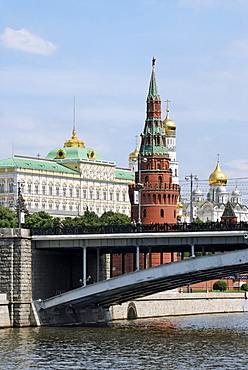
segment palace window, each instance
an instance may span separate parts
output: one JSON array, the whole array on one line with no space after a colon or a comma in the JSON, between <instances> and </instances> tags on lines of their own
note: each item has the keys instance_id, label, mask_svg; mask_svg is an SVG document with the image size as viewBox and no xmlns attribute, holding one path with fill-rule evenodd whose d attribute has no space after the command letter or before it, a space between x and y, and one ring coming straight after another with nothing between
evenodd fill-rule
<instances>
[{"instance_id":1,"label":"palace window","mask_svg":"<svg viewBox=\"0 0 248 370\"><path fill-rule=\"evenodd\" d=\"M66 185L63 185L63 197L66 197Z\"/></svg>"},{"instance_id":2,"label":"palace window","mask_svg":"<svg viewBox=\"0 0 248 370\"><path fill-rule=\"evenodd\" d=\"M2 182L0 185L0 193L4 193L4 185Z\"/></svg>"},{"instance_id":3,"label":"palace window","mask_svg":"<svg viewBox=\"0 0 248 370\"><path fill-rule=\"evenodd\" d=\"M51 182L49 185L49 195L52 195L53 191L53 188ZM49 206L50 206L50 205L49 204Z\"/></svg>"},{"instance_id":4,"label":"palace window","mask_svg":"<svg viewBox=\"0 0 248 370\"><path fill-rule=\"evenodd\" d=\"M96 192L96 199L99 200L100 198L100 191L98 189Z\"/></svg>"},{"instance_id":5,"label":"palace window","mask_svg":"<svg viewBox=\"0 0 248 370\"><path fill-rule=\"evenodd\" d=\"M124 193L122 194L123 202L126 202L126 194Z\"/></svg>"},{"instance_id":6,"label":"palace window","mask_svg":"<svg viewBox=\"0 0 248 370\"><path fill-rule=\"evenodd\" d=\"M119 192L116 192L116 201L119 202L120 195Z\"/></svg>"},{"instance_id":7,"label":"palace window","mask_svg":"<svg viewBox=\"0 0 248 370\"><path fill-rule=\"evenodd\" d=\"M42 185L42 195L45 195L46 191L46 186L44 185Z\"/></svg>"},{"instance_id":8,"label":"palace window","mask_svg":"<svg viewBox=\"0 0 248 370\"><path fill-rule=\"evenodd\" d=\"M38 194L39 188L39 186L36 182L35 187L35 194Z\"/></svg>"},{"instance_id":9,"label":"palace window","mask_svg":"<svg viewBox=\"0 0 248 370\"><path fill-rule=\"evenodd\" d=\"M56 185L56 196L59 196L60 194L60 190L59 185Z\"/></svg>"},{"instance_id":10,"label":"palace window","mask_svg":"<svg viewBox=\"0 0 248 370\"><path fill-rule=\"evenodd\" d=\"M9 193L13 193L13 183L9 183Z\"/></svg>"},{"instance_id":11,"label":"palace window","mask_svg":"<svg viewBox=\"0 0 248 370\"><path fill-rule=\"evenodd\" d=\"M79 187L76 187L76 197L79 198L80 196L80 194Z\"/></svg>"},{"instance_id":12,"label":"palace window","mask_svg":"<svg viewBox=\"0 0 248 370\"><path fill-rule=\"evenodd\" d=\"M31 194L32 190L30 181L28 184L28 193Z\"/></svg>"},{"instance_id":13,"label":"palace window","mask_svg":"<svg viewBox=\"0 0 248 370\"><path fill-rule=\"evenodd\" d=\"M105 191L103 191L103 200L106 200L107 198L107 192Z\"/></svg>"}]
</instances>

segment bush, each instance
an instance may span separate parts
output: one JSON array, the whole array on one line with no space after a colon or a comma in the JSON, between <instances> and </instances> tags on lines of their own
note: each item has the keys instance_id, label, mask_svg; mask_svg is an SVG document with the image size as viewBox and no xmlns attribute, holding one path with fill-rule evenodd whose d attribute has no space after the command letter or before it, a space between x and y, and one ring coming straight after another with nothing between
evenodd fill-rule
<instances>
[{"instance_id":1,"label":"bush","mask_svg":"<svg viewBox=\"0 0 248 370\"><path fill-rule=\"evenodd\" d=\"M227 290L228 286L228 284L224 281L216 281L213 285L213 290L216 290L223 291Z\"/></svg>"},{"instance_id":2,"label":"bush","mask_svg":"<svg viewBox=\"0 0 248 370\"><path fill-rule=\"evenodd\" d=\"M244 283L243 285L242 283L241 290L246 291L248 291L248 284L246 283Z\"/></svg>"}]
</instances>

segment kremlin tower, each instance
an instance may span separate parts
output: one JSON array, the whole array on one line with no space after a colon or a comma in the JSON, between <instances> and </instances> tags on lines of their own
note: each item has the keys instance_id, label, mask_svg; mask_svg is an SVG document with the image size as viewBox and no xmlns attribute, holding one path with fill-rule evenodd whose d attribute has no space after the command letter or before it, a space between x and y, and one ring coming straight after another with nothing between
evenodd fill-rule
<instances>
[{"instance_id":1,"label":"kremlin tower","mask_svg":"<svg viewBox=\"0 0 248 370\"><path fill-rule=\"evenodd\" d=\"M129 164L137 163L136 171L135 184L130 186L129 190L131 205L131 218L137 222L143 224L158 223L176 223L176 207L179 195L178 174L178 164L176 160L176 141L175 137L176 125L169 117L169 111L167 105L167 115L163 122L161 118L161 101L157 85L155 73L155 60L153 57L152 66L152 70L147 99L147 108L146 119L143 131L141 135L141 143L139 153L136 146L136 151L129 155Z\"/></svg>"}]
</instances>

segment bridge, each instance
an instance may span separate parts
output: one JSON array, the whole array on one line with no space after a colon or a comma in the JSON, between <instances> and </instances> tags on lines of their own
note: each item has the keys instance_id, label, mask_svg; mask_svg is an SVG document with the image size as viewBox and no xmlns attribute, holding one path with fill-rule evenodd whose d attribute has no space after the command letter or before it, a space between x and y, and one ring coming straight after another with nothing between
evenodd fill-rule
<instances>
[{"instance_id":1,"label":"bridge","mask_svg":"<svg viewBox=\"0 0 248 370\"><path fill-rule=\"evenodd\" d=\"M110 319L108 309L112 305L118 304L159 292L212 279L220 279L226 276L244 273L248 272L248 235L246 231L240 230L211 232L203 231L194 232L148 233L137 233L89 235L34 235L32 238L35 243L35 248L43 250L79 249L83 250L83 282L84 286L47 299L37 301L36 305L41 321L45 324L67 324L91 322L106 322ZM112 253L131 252L136 254L136 271L90 285L86 285L87 279L86 270L88 250L95 250L97 255L96 262L96 268L99 272L99 258L100 254ZM139 254L148 252L190 252L191 258L141 270L139 270ZM195 258L196 251L215 253Z\"/></svg>"}]
</instances>

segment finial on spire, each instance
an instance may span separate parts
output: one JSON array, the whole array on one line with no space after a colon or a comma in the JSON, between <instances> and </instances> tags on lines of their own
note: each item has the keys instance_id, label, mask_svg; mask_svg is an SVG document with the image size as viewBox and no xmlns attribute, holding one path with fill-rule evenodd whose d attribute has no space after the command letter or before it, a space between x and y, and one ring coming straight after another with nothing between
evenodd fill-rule
<instances>
[{"instance_id":1,"label":"finial on spire","mask_svg":"<svg viewBox=\"0 0 248 370\"><path fill-rule=\"evenodd\" d=\"M76 130L76 124L75 109L76 109L75 106L75 97L74 95L74 100L73 115L73 130L77 131Z\"/></svg>"},{"instance_id":2,"label":"finial on spire","mask_svg":"<svg viewBox=\"0 0 248 370\"><path fill-rule=\"evenodd\" d=\"M153 56L152 62L152 66L154 69L156 62L156 60Z\"/></svg>"},{"instance_id":3,"label":"finial on spire","mask_svg":"<svg viewBox=\"0 0 248 370\"><path fill-rule=\"evenodd\" d=\"M217 154L217 162L220 162L220 154Z\"/></svg>"}]
</instances>

